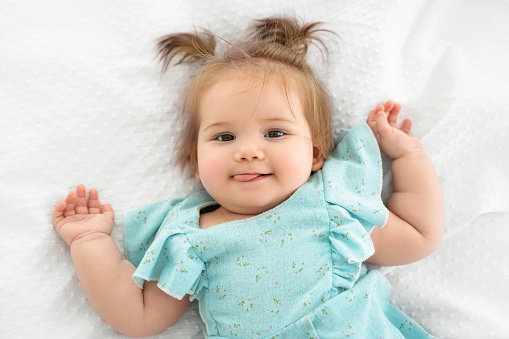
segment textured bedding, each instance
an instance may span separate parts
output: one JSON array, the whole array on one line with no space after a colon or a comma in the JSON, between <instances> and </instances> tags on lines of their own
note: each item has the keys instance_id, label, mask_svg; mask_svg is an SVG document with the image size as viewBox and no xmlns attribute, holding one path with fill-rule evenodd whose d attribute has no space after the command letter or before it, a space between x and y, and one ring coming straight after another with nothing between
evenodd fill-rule
<instances>
[{"instance_id":1,"label":"textured bedding","mask_svg":"<svg viewBox=\"0 0 509 339\"><path fill-rule=\"evenodd\" d=\"M402 104L402 115L414 121L413 133L422 140L443 184L447 228L442 245L432 256L411 265L392 267L369 267L381 271L393 283L392 301L429 332L440 338L504 338L509 336L509 268L509 105L507 101L509 90L509 2L500 0L426 1L268 1L102 1L70 2L61 0L39 1L3 0L0 9L0 216L0 255L2 262L0 285L0 338L124 338L100 319L86 299L77 279L66 244L54 233L49 216L54 205L79 183L99 189L103 203L112 203L116 216L113 238L123 249L123 214L139 205L189 194L200 188L196 180L183 178L173 164L172 155L177 133L175 102L195 68L188 65L171 68L163 79L154 54L155 39L165 34L207 27L225 39L233 38L251 19L291 13L308 21L322 21L340 36L327 38L330 58L324 63L318 50L311 51L310 59L321 79L328 85L335 102L334 131L363 122L372 107L390 98ZM152 338L199 338L203 336L197 305L193 304L176 324ZM390 193L390 172L385 170L384 191Z\"/></svg>"}]
</instances>

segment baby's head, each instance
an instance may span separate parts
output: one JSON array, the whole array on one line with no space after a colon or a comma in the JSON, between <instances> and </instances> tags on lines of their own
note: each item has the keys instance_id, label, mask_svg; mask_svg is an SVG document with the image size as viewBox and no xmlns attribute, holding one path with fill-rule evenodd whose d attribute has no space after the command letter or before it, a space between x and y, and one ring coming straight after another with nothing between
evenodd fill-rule
<instances>
[{"instance_id":1,"label":"baby's head","mask_svg":"<svg viewBox=\"0 0 509 339\"><path fill-rule=\"evenodd\" d=\"M273 18L256 21L249 35L239 43L231 44L221 57L215 54L215 38L208 30L200 34L173 34L162 38L158 45L164 72L175 55L182 54L179 63L200 59L203 63L188 87L183 102L183 127L177 150L178 162L182 170L187 168L201 180L205 188L220 205L241 214L256 214L273 207L286 199L299 187L307 181L312 172L318 170L334 145L332 133L332 103L327 90L317 79L305 59L307 48L311 43L323 43L317 36L319 23L300 25L296 19Z\"/></svg>"},{"instance_id":2,"label":"baby's head","mask_svg":"<svg viewBox=\"0 0 509 339\"><path fill-rule=\"evenodd\" d=\"M168 35L161 38L158 44L158 52L163 65L163 74L175 56L182 56L177 63L203 61L201 66L189 85L182 99L182 114L183 128L177 147L177 164L183 171L187 169L194 174L197 164L197 144L202 100L207 91L215 84L221 81L241 76L252 77L254 83L258 80L264 81L268 79L277 80L287 94L291 88L296 90L303 107L305 116L311 131L312 140L325 159L335 144L332 132L332 101L326 88L316 77L306 61L306 53L309 45L314 44L327 52L327 48L317 33L330 31L318 28L321 24L316 22L301 25L296 18L270 18L255 21L245 38L234 44L229 43L230 47L219 57L215 52L215 35L204 29L200 34L180 33Z\"/></svg>"}]
</instances>

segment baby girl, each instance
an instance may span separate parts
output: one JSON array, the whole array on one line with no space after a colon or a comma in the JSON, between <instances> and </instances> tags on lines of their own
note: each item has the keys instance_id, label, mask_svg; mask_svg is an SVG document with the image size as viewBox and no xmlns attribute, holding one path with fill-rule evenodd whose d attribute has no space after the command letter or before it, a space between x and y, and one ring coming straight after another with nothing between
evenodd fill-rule
<instances>
[{"instance_id":1,"label":"baby girl","mask_svg":"<svg viewBox=\"0 0 509 339\"><path fill-rule=\"evenodd\" d=\"M110 236L113 226L114 214L111 205L100 205L97 189L90 189L87 201L86 188L81 184L54 208L53 224L60 237L68 244L78 277L88 299L103 319L120 332L135 337L147 336L167 328L181 316L193 300L198 300L206 338L336 338L350 336L361 338L430 337L421 327L390 303L390 283L378 271L367 271L365 262L377 265L403 265L422 259L438 248L443 234L443 210L440 184L432 164L419 140L410 135L411 122L406 120L398 127L399 104L389 101L374 108L364 123L334 138L332 131L332 99L305 59L308 47L313 44L325 47L319 35L328 32L315 22L304 24L293 18L270 18L255 21L246 37L217 55L214 34L208 31L174 34L163 37L158 44L164 73L176 56L179 62L200 62L201 66L185 92L182 108L182 134L177 147L178 165L198 177L204 189L185 198L152 203L126 215L126 261ZM381 202L382 175L380 151L392 159L393 193L386 206Z\"/></svg>"}]
</instances>

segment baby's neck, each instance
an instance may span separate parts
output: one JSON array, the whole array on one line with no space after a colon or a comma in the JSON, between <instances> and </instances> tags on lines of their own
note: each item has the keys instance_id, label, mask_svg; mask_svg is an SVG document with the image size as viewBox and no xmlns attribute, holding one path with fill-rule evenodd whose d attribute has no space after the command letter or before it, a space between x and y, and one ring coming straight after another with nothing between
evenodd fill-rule
<instances>
[{"instance_id":1,"label":"baby's neck","mask_svg":"<svg viewBox=\"0 0 509 339\"><path fill-rule=\"evenodd\" d=\"M221 206L218 207L218 208L208 212L201 212L199 220L199 226L202 230L210 227L228 222L238 220L249 218L255 215L238 214L230 211Z\"/></svg>"}]
</instances>

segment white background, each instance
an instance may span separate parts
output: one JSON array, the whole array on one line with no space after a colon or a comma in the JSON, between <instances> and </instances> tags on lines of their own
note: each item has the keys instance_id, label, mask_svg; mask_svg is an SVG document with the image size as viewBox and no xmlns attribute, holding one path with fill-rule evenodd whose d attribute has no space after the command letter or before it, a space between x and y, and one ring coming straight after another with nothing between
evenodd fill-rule
<instances>
[{"instance_id":1,"label":"white background","mask_svg":"<svg viewBox=\"0 0 509 339\"><path fill-rule=\"evenodd\" d=\"M252 1L123 1L3 0L0 9L0 338L121 338L92 309L81 290L66 246L51 228L50 213L55 204L79 183L99 189L102 202L112 204L117 216L113 238L123 247L122 215L134 207L190 193L198 188L196 182L184 179L172 165L172 152L177 132L174 104L195 66L172 67L165 78L160 78L160 68L154 60L155 39L165 34L205 27L230 40L252 19L292 13L308 21L322 21L341 38L327 40L332 57L323 64L316 49L309 57L321 79L326 82L335 100L335 130L349 128L366 119L370 109L390 98L402 104L404 117L413 118L415 135L421 139L434 162L443 186L446 211L446 236L441 248L429 258L408 266L381 269L393 284L393 301L433 335L443 338L509 338L509 274L509 151L509 85L509 6L507 1L417 1L395 0L335 1L331 0L295 1L264 0ZM194 304L177 324L153 338L193 338L202 336L199 314Z\"/></svg>"}]
</instances>

